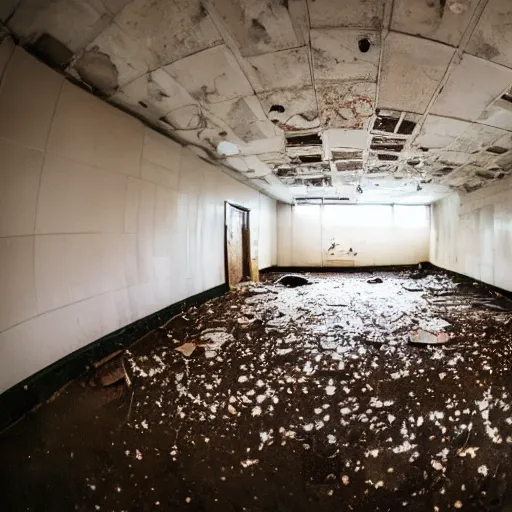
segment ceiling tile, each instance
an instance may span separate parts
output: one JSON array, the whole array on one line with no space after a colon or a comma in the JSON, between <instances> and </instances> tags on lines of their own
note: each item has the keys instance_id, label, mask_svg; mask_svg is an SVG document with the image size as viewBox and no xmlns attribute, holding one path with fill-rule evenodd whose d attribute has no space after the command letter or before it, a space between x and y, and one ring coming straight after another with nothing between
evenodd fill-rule
<instances>
[{"instance_id":1,"label":"ceiling tile","mask_svg":"<svg viewBox=\"0 0 512 512\"><path fill-rule=\"evenodd\" d=\"M445 43L454 46L458 46L465 31L472 17L477 6L477 2L471 2L468 9L460 14L456 14L449 9L448 4L441 8L441 2L437 2L426 0L395 0L391 24L391 29L397 31L420 36Z\"/></svg>"},{"instance_id":2,"label":"ceiling tile","mask_svg":"<svg viewBox=\"0 0 512 512\"><path fill-rule=\"evenodd\" d=\"M118 76L117 80L120 87L153 69L159 67L159 58L148 47L133 39L125 33L115 24L111 24L107 29L100 33L87 47L87 51L101 52L109 56L117 71Z\"/></svg>"},{"instance_id":3,"label":"ceiling tile","mask_svg":"<svg viewBox=\"0 0 512 512\"><path fill-rule=\"evenodd\" d=\"M309 62L309 50L305 47L289 50L285 50L247 58L259 80L260 84L254 84L256 92L269 91L274 89L293 88L300 88L312 85L312 80Z\"/></svg>"},{"instance_id":4,"label":"ceiling tile","mask_svg":"<svg viewBox=\"0 0 512 512\"><path fill-rule=\"evenodd\" d=\"M385 0L366 0L362 6L360 0L344 0L342 5L338 2L330 0L307 0L309 11L311 28L338 27L350 27L374 29L381 29L382 21Z\"/></svg>"},{"instance_id":5,"label":"ceiling tile","mask_svg":"<svg viewBox=\"0 0 512 512\"><path fill-rule=\"evenodd\" d=\"M265 115L257 97L253 95L225 102L213 104L209 106L209 110L217 117L224 120L230 127L238 138L245 142L276 136L276 128Z\"/></svg>"},{"instance_id":6,"label":"ceiling tile","mask_svg":"<svg viewBox=\"0 0 512 512\"><path fill-rule=\"evenodd\" d=\"M378 107L401 110L420 114L424 113L443 76L454 53L454 49L443 44L407 35L391 32L387 37L384 43L384 49Z\"/></svg>"},{"instance_id":7,"label":"ceiling tile","mask_svg":"<svg viewBox=\"0 0 512 512\"><path fill-rule=\"evenodd\" d=\"M380 33L372 31L363 31L356 29L313 29L311 33L311 40L315 80L324 79L376 81L377 77L380 54Z\"/></svg>"},{"instance_id":8,"label":"ceiling tile","mask_svg":"<svg viewBox=\"0 0 512 512\"><path fill-rule=\"evenodd\" d=\"M290 130L307 129L315 128L319 126L318 110L315 93L312 87L300 89L284 89L267 92L259 93L258 96L264 109L268 114L269 119L275 123L281 128L286 131Z\"/></svg>"},{"instance_id":9,"label":"ceiling tile","mask_svg":"<svg viewBox=\"0 0 512 512\"><path fill-rule=\"evenodd\" d=\"M116 23L128 34L134 39L145 45L152 51L159 56L161 66L221 43L221 37L199 0L133 0L115 19Z\"/></svg>"},{"instance_id":10,"label":"ceiling tile","mask_svg":"<svg viewBox=\"0 0 512 512\"><path fill-rule=\"evenodd\" d=\"M430 115L428 115L419 134L414 141L414 146L423 147L431 149L436 148L444 148L457 139L471 124L465 121Z\"/></svg>"},{"instance_id":11,"label":"ceiling tile","mask_svg":"<svg viewBox=\"0 0 512 512\"><path fill-rule=\"evenodd\" d=\"M224 26L234 39L243 57L258 55L299 46L303 41L297 37L290 14L285 2L269 2L265 0L212 0L212 4L220 17Z\"/></svg>"},{"instance_id":12,"label":"ceiling tile","mask_svg":"<svg viewBox=\"0 0 512 512\"><path fill-rule=\"evenodd\" d=\"M339 82L319 81L317 84L317 96L319 107L322 126L328 128L343 128L360 129L366 127L373 114L373 110L375 101L376 85L370 82Z\"/></svg>"},{"instance_id":13,"label":"ceiling tile","mask_svg":"<svg viewBox=\"0 0 512 512\"><path fill-rule=\"evenodd\" d=\"M510 28L512 25L512 6L509 0L490 0L485 9L475 29L467 46L466 51L471 54L512 68L512 32Z\"/></svg>"},{"instance_id":14,"label":"ceiling tile","mask_svg":"<svg viewBox=\"0 0 512 512\"><path fill-rule=\"evenodd\" d=\"M468 127L460 137L456 141L449 145L447 149L454 151L470 153L477 153L483 149L491 145L498 139L507 134L507 131L492 127L474 123Z\"/></svg>"},{"instance_id":15,"label":"ceiling tile","mask_svg":"<svg viewBox=\"0 0 512 512\"><path fill-rule=\"evenodd\" d=\"M512 70L470 55L465 54L460 64L454 67L441 93L436 100L431 110L433 114L458 118L473 121L477 119L485 108L508 88L512 81Z\"/></svg>"},{"instance_id":16,"label":"ceiling tile","mask_svg":"<svg viewBox=\"0 0 512 512\"><path fill-rule=\"evenodd\" d=\"M252 88L231 52L225 45L215 47L205 50L175 62L165 67L165 71L187 90L197 101L208 103L215 103L253 94Z\"/></svg>"},{"instance_id":17,"label":"ceiling tile","mask_svg":"<svg viewBox=\"0 0 512 512\"><path fill-rule=\"evenodd\" d=\"M477 122L483 124L512 131L512 103L500 98L486 109L478 119Z\"/></svg>"}]
</instances>

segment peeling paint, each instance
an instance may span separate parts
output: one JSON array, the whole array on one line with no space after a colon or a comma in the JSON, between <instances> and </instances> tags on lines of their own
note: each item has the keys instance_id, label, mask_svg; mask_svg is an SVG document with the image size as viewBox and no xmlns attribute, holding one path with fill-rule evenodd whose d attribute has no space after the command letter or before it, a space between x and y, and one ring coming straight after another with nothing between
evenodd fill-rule
<instances>
[{"instance_id":1,"label":"peeling paint","mask_svg":"<svg viewBox=\"0 0 512 512\"><path fill-rule=\"evenodd\" d=\"M80 77L85 83L105 94L111 94L118 88L118 72L116 67L112 62L110 58L107 54L95 50L91 50L84 53L76 62L74 66Z\"/></svg>"}]
</instances>

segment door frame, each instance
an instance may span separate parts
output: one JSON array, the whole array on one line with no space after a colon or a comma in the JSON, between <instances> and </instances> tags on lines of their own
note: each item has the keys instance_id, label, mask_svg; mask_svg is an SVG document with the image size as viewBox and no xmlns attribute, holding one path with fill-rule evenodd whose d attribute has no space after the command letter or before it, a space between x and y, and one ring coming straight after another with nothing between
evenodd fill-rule
<instances>
[{"instance_id":1,"label":"door frame","mask_svg":"<svg viewBox=\"0 0 512 512\"><path fill-rule=\"evenodd\" d=\"M228 208L231 207L239 210L243 212L245 217L243 229L246 231L242 233L243 249L243 273L245 278L247 275L249 281L252 280L251 263L251 249L250 226L250 209L233 202L225 201L224 206L224 258L225 282L231 289L231 285L229 282L229 272L228 249Z\"/></svg>"}]
</instances>

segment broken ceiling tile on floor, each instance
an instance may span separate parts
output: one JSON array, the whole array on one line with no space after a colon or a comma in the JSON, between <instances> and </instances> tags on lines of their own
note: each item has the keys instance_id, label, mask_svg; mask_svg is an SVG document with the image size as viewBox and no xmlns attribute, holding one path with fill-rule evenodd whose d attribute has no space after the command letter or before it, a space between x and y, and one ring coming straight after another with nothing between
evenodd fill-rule
<instances>
[{"instance_id":1,"label":"broken ceiling tile on floor","mask_svg":"<svg viewBox=\"0 0 512 512\"><path fill-rule=\"evenodd\" d=\"M342 128L359 129L366 128L373 114L376 90L376 84L369 82L341 82L319 81L317 85L317 97L319 105L321 124L323 128Z\"/></svg>"},{"instance_id":2,"label":"broken ceiling tile on floor","mask_svg":"<svg viewBox=\"0 0 512 512\"><path fill-rule=\"evenodd\" d=\"M377 77L380 54L380 32L351 29L312 29L311 34L311 42L315 80L366 81L376 81Z\"/></svg>"},{"instance_id":3,"label":"broken ceiling tile on floor","mask_svg":"<svg viewBox=\"0 0 512 512\"><path fill-rule=\"evenodd\" d=\"M287 8L287 3L281 2L266 2L262 0L209 0L220 17L224 26L232 36L244 57L270 53L276 51L296 47L303 43L302 37L298 38L294 28L294 24Z\"/></svg>"},{"instance_id":4,"label":"broken ceiling tile on floor","mask_svg":"<svg viewBox=\"0 0 512 512\"><path fill-rule=\"evenodd\" d=\"M216 103L253 94L252 88L230 50L224 44L200 52L175 62L165 67L165 71L187 90L197 101L208 103Z\"/></svg>"},{"instance_id":5,"label":"broken ceiling tile on floor","mask_svg":"<svg viewBox=\"0 0 512 512\"><path fill-rule=\"evenodd\" d=\"M447 69L449 63L454 53L454 49L440 43L435 42L397 33L389 33L383 44L384 46L378 105L379 108L402 110L420 114L424 113Z\"/></svg>"},{"instance_id":6,"label":"broken ceiling tile on floor","mask_svg":"<svg viewBox=\"0 0 512 512\"><path fill-rule=\"evenodd\" d=\"M470 55L466 53L460 63L453 68L447 81L432 107L431 114L446 116L472 121L476 120L485 108L508 88L512 82L512 70Z\"/></svg>"},{"instance_id":7,"label":"broken ceiling tile on floor","mask_svg":"<svg viewBox=\"0 0 512 512\"><path fill-rule=\"evenodd\" d=\"M360 0L345 0L341 8L339 3L331 0L307 0L311 26L313 28L338 27L353 27L379 30L381 28L384 9L385 0L368 0L364 2L364 6L362 6Z\"/></svg>"},{"instance_id":8,"label":"broken ceiling tile on floor","mask_svg":"<svg viewBox=\"0 0 512 512\"><path fill-rule=\"evenodd\" d=\"M251 57L247 59L259 80L259 84L255 84L255 88L256 92L270 91L276 89L297 88L312 87L312 80L309 61L309 51L307 47L302 47L289 50L284 50L263 55Z\"/></svg>"},{"instance_id":9,"label":"broken ceiling tile on floor","mask_svg":"<svg viewBox=\"0 0 512 512\"><path fill-rule=\"evenodd\" d=\"M431 149L436 148L444 148L454 141L470 126L469 122L432 115L428 115L424 123L420 132L414 141L414 146L423 147Z\"/></svg>"},{"instance_id":10,"label":"broken ceiling tile on floor","mask_svg":"<svg viewBox=\"0 0 512 512\"><path fill-rule=\"evenodd\" d=\"M487 5L475 29L467 46L466 51L471 54L512 68L512 32L510 28L512 24L512 7L509 0L490 0Z\"/></svg>"},{"instance_id":11,"label":"broken ceiling tile on floor","mask_svg":"<svg viewBox=\"0 0 512 512\"><path fill-rule=\"evenodd\" d=\"M165 65L221 43L221 37L199 0L176 0L172 2L165 0L134 0L125 7L115 19L120 28L137 41L143 41L152 52L159 56L161 65ZM210 66L206 61L204 66Z\"/></svg>"},{"instance_id":12,"label":"broken ceiling tile on floor","mask_svg":"<svg viewBox=\"0 0 512 512\"><path fill-rule=\"evenodd\" d=\"M401 32L419 36L448 44L452 46L458 46L467 27L477 7L477 2L470 2L467 9L459 15L452 11L446 3L433 1L427 2L424 0L395 0L391 25L391 29Z\"/></svg>"}]
</instances>

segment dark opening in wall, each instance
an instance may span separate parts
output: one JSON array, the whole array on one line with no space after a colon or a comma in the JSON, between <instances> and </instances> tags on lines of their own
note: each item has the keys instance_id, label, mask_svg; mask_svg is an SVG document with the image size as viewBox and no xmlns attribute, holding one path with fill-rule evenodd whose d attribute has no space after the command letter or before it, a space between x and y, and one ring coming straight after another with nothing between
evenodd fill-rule
<instances>
[{"instance_id":1,"label":"dark opening in wall","mask_svg":"<svg viewBox=\"0 0 512 512\"><path fill-rule=\"evenodd\" d=\"M318 163L322 162L322 158L320 154L316 154L314 155L302 155L298 156L299 160L303 163Z\"/></svg>"},{"instance_id":2,"label":"dark opening in wall","mask_svg":"<svg viewBox=\"0 0 512 512\"><path fill-rule=\"evenodd\" d=\"M293 147L322 145L322 140L318 134L319 133L311 133L313 134L295 135L288 135L287 138L286 145L289 147Z\"/></svg>"},{"instance_id":3,"label":"dark opening in wall","mask_svg":"<svg viewBox=\"0 0 512 512\"><path fill-rule=\"evenodd\" d=\"M398 160L398 156L397 155L379 154L377 156L379 160L384 161L394 161Z\"/></svg>"},{"instance_id":4,"label":"dark opening in wall","mask_svg":"<svg viewBox=\"0 0 512 512\"><path fill-rule=\"evenodd\" d=\"M138 104L144 108L148 108L148 106L145 102L141 101L139 101Z\"/></svg>"},{"instance_id":5,"label":"dark opening in wall","mask_svg":"<svg viewBox=\"0 0 512 512\"><path fill-rule=\"evenodd\" d=\"M272 105L269 111L270 112L274 112L283 113L285 112L285 108L281 105L277 104L273 104L275 105Z\"/></svg>"},{"instance_id":6,"label":"dark opening in wall","mask_svg":"<svg viewBox=\"0 0 512 512\"><path fill-rule=\"evenodd\" d=\"M449 174L455 169L452 167L444 167L437 171L438 174L445 175Z\"/></svg>"},{"instance_id":7,"label":"dark opening in wall","mask_svg":"<svg viewBox=\"0 0 512 512\"><path fill-rule=\"evenodd\" d=\"M371 46L371 45L370 41L366 38L363 38L358 41L358 45L360 52L364 53L368 52Z\"/></svg>"},{"instance_id":8,"label":"dark opening in wall","mask_svg":"<svg viewBox=\"0 0 512 512\"><path fill-rule=\"evenodd\" d=\"M404 135L408 135L412 134L416 124L415 122L407 120L404 119L400 125L398 129L398 133Z\"/></svg>"},{"instance_id":9,"label":"dark opening in wall","mask_svg":"<svg viewBox=\"0 0 512 512\"><path fill-rule=\"evenodd\" d=\"M217 134L222 137L227 136L227 132L226 131L222 131Z\"/></svg>"},{"instance_id":10,"label":"dark opening in wall","mask_svg":"<svg viewBox=\"0 0 512 512\"><path fill-rule=\"evenodd\" d=\"M505 94L503 95L502 95L501 99L502 99L511 103L512 103L512 94Z\"/></svg>"},{"instance_id":11,"label":"dark opening in wall","mask_svg":"<svg viewBox=\"0 0 512 512\"><path fill-rule=\"evenodd\" d=\"M486 149L487 152L500 155L507 152L508 150L505 148L497 146L492 146Z\"/></svg>"}]
</instances>

